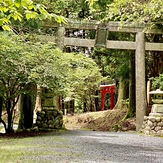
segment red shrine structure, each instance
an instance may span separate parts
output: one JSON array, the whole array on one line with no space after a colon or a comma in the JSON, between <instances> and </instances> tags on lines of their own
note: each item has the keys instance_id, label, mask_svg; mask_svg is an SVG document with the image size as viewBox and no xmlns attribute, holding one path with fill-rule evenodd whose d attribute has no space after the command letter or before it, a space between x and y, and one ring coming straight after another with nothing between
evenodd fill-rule
<instances>
[{"instance_id":1,"label":"red shrine structure","mask_svg":"<svg viewBox=\"0 0 163 163\"><path fill-rule=\"evenodd\" d=\"M101 109L99 110L103 111L105 106L105 94L109 93L110 95L110 110L112 110L114 106L114 98L115 88L115 84L112 84L108 85L100 85L101 99Z\"/></svg>"}]
</instances>

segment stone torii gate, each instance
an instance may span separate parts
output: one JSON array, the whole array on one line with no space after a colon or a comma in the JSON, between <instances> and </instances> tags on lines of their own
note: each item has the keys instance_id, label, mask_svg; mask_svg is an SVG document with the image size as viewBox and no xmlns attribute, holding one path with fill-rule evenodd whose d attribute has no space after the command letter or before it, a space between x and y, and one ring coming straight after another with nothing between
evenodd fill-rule
<instances>
[{"instance_id":1,"label":"stone torii gate","mask_svg":"<svg viewBox=\"0 0 163 163\"><path fill-rule=\"evenodd\" d=\"M104 24L99 23L101 22L91 21L81 21L73 20L68 23L63 25L61 25L56 23L48 22L44 25L44 27L49 28L58 28L57 36L56 40L53 36L46 36L45 40L51 41L55 41L59 47L59 48L63 49L64 46L68 46L89 47L93 47L98 46L110 49L118 49L135 50L136 70L136 128L137 132L141 127L143 122L143 117L145 116L146 112L146 92L145 69L145 51L163 51L163 43L154 43L146 42L145 39L145 35L146 31L144 31L145 26L137 25L139 26L131 26L131 24L129 24L123 25L120 29L120 25L119 22L111 22ZM65 37L65 29L91 30L95 30L96 32L96 38L94 39L89 39L73 38ZM107 36L108 32L120 32L131 33L136 34L136 38L135 41L123 41L107 40ZM163 34L163 28L159 28L156 26L148 31L147 29L147 33L156 34Z\"/></svg>"}]
</instances>

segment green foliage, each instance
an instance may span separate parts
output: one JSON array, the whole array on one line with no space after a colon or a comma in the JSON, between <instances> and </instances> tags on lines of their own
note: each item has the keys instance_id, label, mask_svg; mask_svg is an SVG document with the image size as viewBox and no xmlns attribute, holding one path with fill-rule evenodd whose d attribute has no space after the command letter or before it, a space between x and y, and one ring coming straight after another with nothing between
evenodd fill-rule
<instances>
[{"instance_id":1,"label":"green foliage","mask_svg":"<svg viewBox=\"0 0 163 163\"><path fill-rule=\"evenodd\" d=\"M6 36L2 34L1 39L1 44L0 48L1 56L1 73L0 71L1 80L2 82L2 76L4 81L9 81L9 80L13 82L15 79L15 83L19 83L20 81L21 90L23 85L23 84L34 83L36 83L44 87L54 87L54 84L51 85L52 79L53 81L56 77L56 73L53 73L57 70L54 66L56 59L62 52L59 50L55 48L54 44L42 44L38 42L37 43L29 42L31 41L26 42L26 38L21 37L23 38L18 37L15 35L11 34L8 36L6 34ZM8 37L11 37L9 41Z\"/></svg>"},{"instance_id":2,"label":"green foliage","mask_svg":"<svg viewBox=\"0 0 163 163\"><path fill-rule=\"evenodd\" d=\"M110 4L108 7L108 14L106 19L110 20L119 21L123 21L132 22L133 24L144 23L149 23L151 26L156 23L162 25L163 17L163 1L161 0L151 0L143 2L135 0L124 0L118 1L120 0L114 0L114 3Z\"/></svg>"},{"instance_id":3,"label":"green foliage","mask_svg":"<svg viewBox=\"0 0 163 163\"><path fill-rule=\"evenodd\" d=\"M17 1L19 0L14 1L10 0L5 0L7 1L0 0L0 25L3 29L4 30L11 30L10 26L8 26L14 22L12 21L18 21L20 22L25 19L27 21L31 19L34 19L42 21L43 20L47 19L51 19L53 18L60 23L66 21L62 18L64 17L56 16L58 15L52 13L48 13L44 5L42 4L35 3L31 0L25 0Z\"/></svg>"},{"instance_id":4,"label":"green foliage","mask_svg":"<svg viewBox=\"0 0 163 163\"><path fill-rule=\"evenodd\" d=\"M102 75L108 77L108 80L113 80L111 79L117 78L124 77L122 78L128 79L129 71L129 52L118 50L111 50L100 48L96 48L92 56L95 61L99 66L101 69L101 71Z\"/></svg>"},{"instance_id":5,"label":"green foliage","mask_svg":"<svg viewBox=\"0 0 163 163\"><path fill-rule=\"evenodd\" d=\"M13 115L14 108L19 98L22 93L26 94L29 90L26 89L26 85L32 83L36 84L40 84L40 86L54 87L54 84L49 83L55 80L54 79L55 73L49 68L54 67L55 56L54 54L55 52L60 54L62 53L58 50L49 51L52 45L37 43L26 42L26 41L23 37L19 37L13 34L14 33L9 33L1 32L0 43L0 86L1 91L0 92L0 96L3 97L4 106L7 112L8 116L8 126L6 129L7 132L12 132L13 119L12 115ZM48 73L52 73L52 75L50 74Z\"/></svg>"},{"instance_id":6,"label":"green foliage","mask_svg":"<svg viewBox=\"0 0 163 163\"><path fill-rule=\"evenodd\" d=\"M90 5L91 11L90 11L91 13L90 18L94 20L100 20L104 19L107 15L107 13L108 7L107 7L110 3L111 5L112 0L99 0L97 1L92 2L94 3L90 3Z\"/></svg>"},{"instance_id":7,"label":"green foliage","mask_svg":"<svg viewBox=\"0 0 163 163\"><path fill-rule=\"evenodd\" d=\"M61 74L64 76L64 80L65 86L63 92L65 93L65 97L67 97L67 100L73 98L82 98L88 96L90 91L98 89L98 83L100 83L103 78L102 77L100 73L100 69L98 68L96 64L92 59L87 57L83 54L65 53L64 53L61 59L63 60L58 62L63 65L60 65L62 68L62 70L64 73Z\"/></svg>"},{"instance_id":8,"label":"green foliage","mask_svg":"<svg viewBox=\"0 0 163 163\"><path fill-rule=\"evenodd\" d=\"M74 112L77 114L83 113L84 109L83 111L83 102L81 100L75 99L75 108Z\"/></svg>"},{"instance_id":9,"label":"green foliage","mask_svg":"<svg viewBox=\"0 0 163 163\"><path fill-rule=\"evenodd\" d=\"M47 11L51 13L51 12L57 14L57 15L61 15L67 18L85 18L89 16L90 4L92 4L90 1L90 3L86 0L77 0L79 1L73 0L68 0L70 1L64 0L54 0L50 1L46 0L37 0L35 1L46 5L47 7Z\"/></svg>"},{"instance_id":10,"label":"green foliage","mask_svg":"<svg viewBox=\"0 0 163 163\"><path fill-rule=\"evenodd\" d=\"M163 90L163 74L161 74L157 77L153 78L151 78L152 82L152 90L154 90L158 89Z\"/></svg>"},{"instance_id":11,"label":"green foliage","mask_svg":"<svg viewBox=\"0 0 163 163\"><path fill-rule=\"evenodd\" d=\"M72 98L86 95L88 90L94 90L97 85L102 79L102 77L97 66L93 60L89 58L82 54L77 54L63 53L55 47L54 43L43 43L30 41L29 37L19 37L13 33L1 32L0 35L0 85L0 96L3 97L5 107L8 114L9 120L8 124L10 124L11 126L12 120L11 121L13 110L21 94L27 94L30 92L26 88L27 85L30 84L38 85L44 88L48 88L50 90L55 94L64 94L68 98Z\"/></svg>"}]
</instances>

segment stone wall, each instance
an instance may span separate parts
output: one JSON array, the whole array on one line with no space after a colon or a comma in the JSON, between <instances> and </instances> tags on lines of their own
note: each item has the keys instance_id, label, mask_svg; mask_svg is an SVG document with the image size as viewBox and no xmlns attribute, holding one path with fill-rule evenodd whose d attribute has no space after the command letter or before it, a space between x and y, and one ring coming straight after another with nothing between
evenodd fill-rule
<instances>
[{"instance_id":1,"label":"stone wall","mask_svg":"<svg viewBox=\"0 0 163 163\"><path fill-rule=\"evenodd\" d=\"M162 136L163 136L163 116L157 116L159 117L155 116L144 116L144 119L141 131L145 134L147 135Z\"/></svg>"},{"instance_id":2,"label":"stone wall","mask_svg":"<svg viewBox=\"0 0 163 163\"><path fill-rule=\"evenodd\" d=\"M52 107L48 108L50 107L44 107L43 106L42 111L38 111L37 113L37 117L35 126L36 126L40 129L58 129L62 128L63 122L63 116L62 112Z\"/></svg>"}]
</instances>

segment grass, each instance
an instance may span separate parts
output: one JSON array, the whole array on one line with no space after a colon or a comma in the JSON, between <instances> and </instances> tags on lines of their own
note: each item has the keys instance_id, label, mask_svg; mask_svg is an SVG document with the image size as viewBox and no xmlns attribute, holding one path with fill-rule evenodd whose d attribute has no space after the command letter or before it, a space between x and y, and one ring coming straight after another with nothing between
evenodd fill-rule
<instances>
[{"instance_id":1,"label":"grass","mask_svg":"<svg viewBox=\"0 0 163 163\"><path fill-rule=\"evenodd\" d=\"M31 137L19 138L0 138L0 162L3 163L42 163L46 162L50 163L53 159L53 163L55 158L56 157L66 156L68 154L61 150L63 149L67 149L71 148L70 146L66 145L64 145L65 140L60 138L57 132L52 132L48 133L45 133L45 135ZM67 131L61 131L61 133L65 132ZM50 159L53 158L52 160Z\"/></svg>"}]
</instances>

